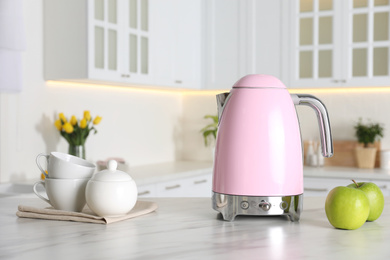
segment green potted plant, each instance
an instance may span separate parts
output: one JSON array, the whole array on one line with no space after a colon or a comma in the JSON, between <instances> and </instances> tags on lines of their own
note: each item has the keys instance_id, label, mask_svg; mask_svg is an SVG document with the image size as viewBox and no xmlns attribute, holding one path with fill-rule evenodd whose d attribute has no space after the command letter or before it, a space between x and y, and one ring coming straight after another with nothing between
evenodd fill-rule
<instances>
[{"instance_id":1,"label":"green potted plant","mask_svg":"<svg viewBox=\"0 0 390 260\"><path fill-rule=\"evenodd\" d=\"M378 141L383 135L384 128L378 123L368 123L364 124L360 118L354 127L355 129L355 135L360 143L364 145L356 147L356 157L357 163L359 168L374 168L377 149L374 145L375 141Z\"/></svg>"},{"instance_id":2,"label":"green potted plant","mask_svg":"<svg viewBox=\"0 0 390 260\"><path fill-rule=\"evenodd\" d=\"M211 119L212 121L213 122L207 125L203 128L201 130L202 136L203 134L204 142L205 146L209 146L211 142L216 140L216 138L218 127L218 115L207 115L203 117L206 119Z\"/></svg>"}]
</instances>

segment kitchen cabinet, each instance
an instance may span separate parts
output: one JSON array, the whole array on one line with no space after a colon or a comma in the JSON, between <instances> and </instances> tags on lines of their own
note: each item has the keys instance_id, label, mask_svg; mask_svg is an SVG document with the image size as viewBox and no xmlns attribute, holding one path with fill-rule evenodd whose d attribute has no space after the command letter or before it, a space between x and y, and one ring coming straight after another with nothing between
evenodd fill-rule
<instances>
[{"instance_id":1,"label":"kitchen cabinet","mask_svg":"<svg viewBox=\"0 0 390 260\"><path fill-rule=\"evenodd\" d=\"M156 192L156 185L154 184L151 184L147 185L142 185L138 186L137 184L138 193L138 197L157 197Z\"/></svg>"},{"instance_id":2,"label":"kitchen cabinet","mask_svg":"<svg viewBox=\"0 0 390 260\"><path fill-rule=\"evenodd\" d=\"M56 0L44 1L44 44L45 80L56 80L97 81L127 83L147 84L151 83L149 57L149 10L148 0L132 0L128 1L106 0L74 0L70 1Z\"/></svg>"},{"instance_id":3,"label":"kitchen cabinet","mask_svg":"<svg viewBox=\"0 0 390 260\"><path fill-rule=\"evenodd\" d=\"M375 0L350 0L346 1L324 0L296 0L284 2L289 8L290 21L289 25L290 31L290 40L285 42L289 49L289 56L284 59L289 68L289 87L332 87L355 86L388 86L388 78L390 74L390 59L389 53L390 41L389 34L390 30L389 21L390 8L389 1Z\"/></svg>"},{"instance_id":4,"label":"kitchen cabinet","mask_svg":"<svg viewBox=\"0 0 390 260\"><path fill-rule=\"evenodd\" d=\"M155 83L159 85L190 89L199 89L201 84L202 38L202 18L201 14L202 6L202 0L180 1L182 0L150 0L151 23L152 28L151 39L151 67L153 70L153 76Z\"/></svg>"},{"instance_id":5,"label":"kitchen cabinet","mask_svg":"<svg viewBox=\"0 0 390 260\"><path fill-rule=\"evenodd\" d=\"M146 85L191 88L199 88L200 84L201 52L201 0L187 2L176 0L159 1L155 0L131 0L127 1L109 0L47 0L44 5L45 45L45 80L64 80L97 83L128 85Z\"/></svg>"},{"instance_id":6,"label":"kitchen cabinet","mask_svg":"<svg viewBox=\"0 0 390 260\"><path fill-rule=\"evenodd\" d=\"M240 8L241 6L238 0L212 0L206 1L205 10L205 61L204 65L205 85L205 89L230 89L233 84L242 76L245 76L239 71L240 65L240 49L242 42L239 36Z\"/></svg>"},{"instance_id":7,"label":"kitchen cabinet","mask_svg":"<svg viewBox=\"0 0 390 260\"><path fill-rule=\"evenodd\" d=\"M93 79L116 81L128 83L146 83L150 82L149 55L149 19L148 0L142 0L118 1L116 0L90 0L88 3L88 40L89 38L88 51L89 77Z\"/></svg>"},{"instance_id":8,"label":"kitchen cabinet","mask_svg":"<svg viewBox=\"0 0 390 260\"><path fill-rule=\"evenodd\" d=\"M284 76L281 65L282 43L282 21L283 21L281 1L268 1L262 0L258 1L218 0L211 0L206 2L205 7L205 61L204 65L205 85L205 89L230 89L235 82L240 78L248 74L269 74L277 77L284 81Z\"/></svg>"},{"instance_id":9,"label":"kitchen cabinet","mask_svg":"<svg viewBox=\"0 0 390 260\"><path fill-rule=\"evenodd\" d=\"M330 190L338 186L346 186L352 183L351 179L343 178L328 178L308 177L304 177L304 197L319 196L327 196ZM390 180L379 180L375 179L375 180L368 178L356 178L355 181L360 182L374 182L381 189L384 196L390 196Z\"/></svg>"},{"instance_id":10,"label":"kitchen cabinet","mask_svg":"<svg viewBox=\"0 0 390 260\"><path fill-rule=\"evenodd\" d=\"M174 180L165 181L152 184L142 185L138 186L138 196L141 197L211 197L211 193L212 187L211 188L212 179L212 175L208 173L197 176L185 178L178 178Z\"/></svg>"}]
</instances>

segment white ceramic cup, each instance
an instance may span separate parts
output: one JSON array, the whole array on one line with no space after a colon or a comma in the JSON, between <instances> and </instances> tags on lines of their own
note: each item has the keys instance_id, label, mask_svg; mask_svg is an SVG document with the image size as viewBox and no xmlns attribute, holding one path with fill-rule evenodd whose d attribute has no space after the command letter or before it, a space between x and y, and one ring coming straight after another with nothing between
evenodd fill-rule
<instances>
[{"instance_id":1,"label":"white ceramic cup","mask_svg":"<svg viewBox=\"0 0 390 260\"><path fill-rule=\"evenodd\" d=\"M36 161L38 167L41 171L47 178L66 179L78 179L91 178L96 168L94 164L87 161L81 158L71 155L63 153L57 152L51 152L50 154L46 154L42 153L37 156ZM40 160L43 156L47 162L47 175L40 163Z\"/></svg>"},{"instance_id":2,"label":"white ceramic cup","mask_svg":"<svg viewBox=\"0 0 390 260\"><path fill-rule=\"evenodd\" d=\"M77 212L81 212L86 204L85 191L89 179L57 179L47 178L43 181L39 181L34 184L33 188L34 192L37 196L43 200L48 203L56 209L60 210ZM48 198L46 198L40 194L37 190L37 185L42 185L45 189Z\"/></svg>"}]
</instances>

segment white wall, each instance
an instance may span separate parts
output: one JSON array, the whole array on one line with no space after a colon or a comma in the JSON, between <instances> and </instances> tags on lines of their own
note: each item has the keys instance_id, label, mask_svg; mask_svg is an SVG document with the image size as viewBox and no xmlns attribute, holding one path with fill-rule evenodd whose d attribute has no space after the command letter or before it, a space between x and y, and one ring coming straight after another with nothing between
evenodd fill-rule
<instances>
[{"instance_id":1,"label":"white wall","mask_svg":"<svg viewBox=\"0 0 390 260\"><path fill-rule=\"evenodd\" d=\"M181 94L177 92L132 90L124 88L59 86L46 84L43 78L43 43L42 0L23 1L26 33L26 49L23 55L23 91L18 93L0 93L0 183L38 178L40 174L35 163L35 157L42 152L58 151L67 152L68 147L66 142L59 134L53 124L59 112L63 112L69 116L73 114L81 118L84 110L90 110L92 116L100 115L104 118L97 127L99 133L89 137L86 144L87 160L95 161L113 156L122 157L127 160L130 166L156 163L175 160L179 153L181 136Z\"/></svg>"},{"instance_id":2,"label":"white wall","mask_svg":"<svg viewBox=\"0 0 390 260\"><path fill-rule=\"evenodd\" d=\"M383 124L385 128L384 137L381 141L381 149L390 149L390 90L385 90L382 92L370 92L368 87L368 92L362 93L355 92L335 93L315 93L308 91L308 94L312 94L321 99L326 106L329 114L333 138L335 140L356 140L353 127L360 117L364 120L369 120ZM204 94L194 95L184 95L183 100L183 128L185 148L183 151L183 159L190 159L203 160L211 157L211 150L204 147L201 135L196 135L202 127L211 122L202 118L207 114L216 114L217 112L215 96L216 92L208 95ZM319 140L319 133L317 119L315 113L310 107L304 106L297 106L297 110L301 127L302 140Z\"/></svg>"}]
</instances>

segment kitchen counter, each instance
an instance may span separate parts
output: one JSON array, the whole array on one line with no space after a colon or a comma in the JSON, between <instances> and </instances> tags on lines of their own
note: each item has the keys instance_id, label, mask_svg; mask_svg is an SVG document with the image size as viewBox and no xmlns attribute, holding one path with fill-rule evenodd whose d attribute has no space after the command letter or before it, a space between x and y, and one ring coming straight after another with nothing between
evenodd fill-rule
<instances>
[{"instance_id":1,"label":"kitchen counter","mask_svg":"<svg viewBox=\"0 0 390 260\"><path fill-rule=\"evenodd\" d=\"M365 223L361 228L351 231L339 230L332 227L327 220L324 210L324 197L305 198L303 212L299 223L291 223L284 217L257 217L239 216L233 223L221 220L216 211L212 210L210 198L173 198L143 199L157 202L159 206L157 211L144 216L108 225L18 218L15 214L19 204L45 208L47 204L37 198L27 198L19 196L0 198L0 259L158 259L353 259L390 259L389 243L390 239L390 197L386 197L384 213L377 221Z\"/></svg>"},{"instance_id":2,"label":"kitchen counter","mask_svg":"<svg viewBox=\"0 0 390 260\"><path fill-rule=\"evenodd\" d=\"M390 170L386 170L378 168L370 169L364 169L348 167L314 167L304 166L304 176L307 177L341 178L356 179L384 180L390 180Z\"/></svg>"},{"instance_id":3,"label":"kitchen counter","mask_svg":"<svg viewBox=\"0 0 390 260\"><path fill-rule=\"evenodd\" d=\"M212 173L213 162L185 161L177 161L175 162L170 162L132 167L128 168L127 172L129 173L136 182L138 186L151 184L168 181L198 176ZM390 170L383 170L378 168L374 169L364 169L344 167L311 167L305 166L303 170L304 173L304 177L325 178L340 178L378 180L390 181ZM31 187L38 179L33 180L20 181L13 183L8 183L0 184L0 197L4 194L32 193L32 188Z\"/></svg>"},{"instance_id":4,"label":"kitchen counter","mask_svg":"<svg viewBox=\"0 0 390 260\"><path fill-rule=\"evenodd\" d=\"M208 173L211 174L212 172L213 162L183 161L178 161L176 162L171 162L141 166L133 167L129 169L129 173L138 185L145 185L158 182L168 181L180 178L185 178L192 177Z\"/></svg>"}]
</instances>

